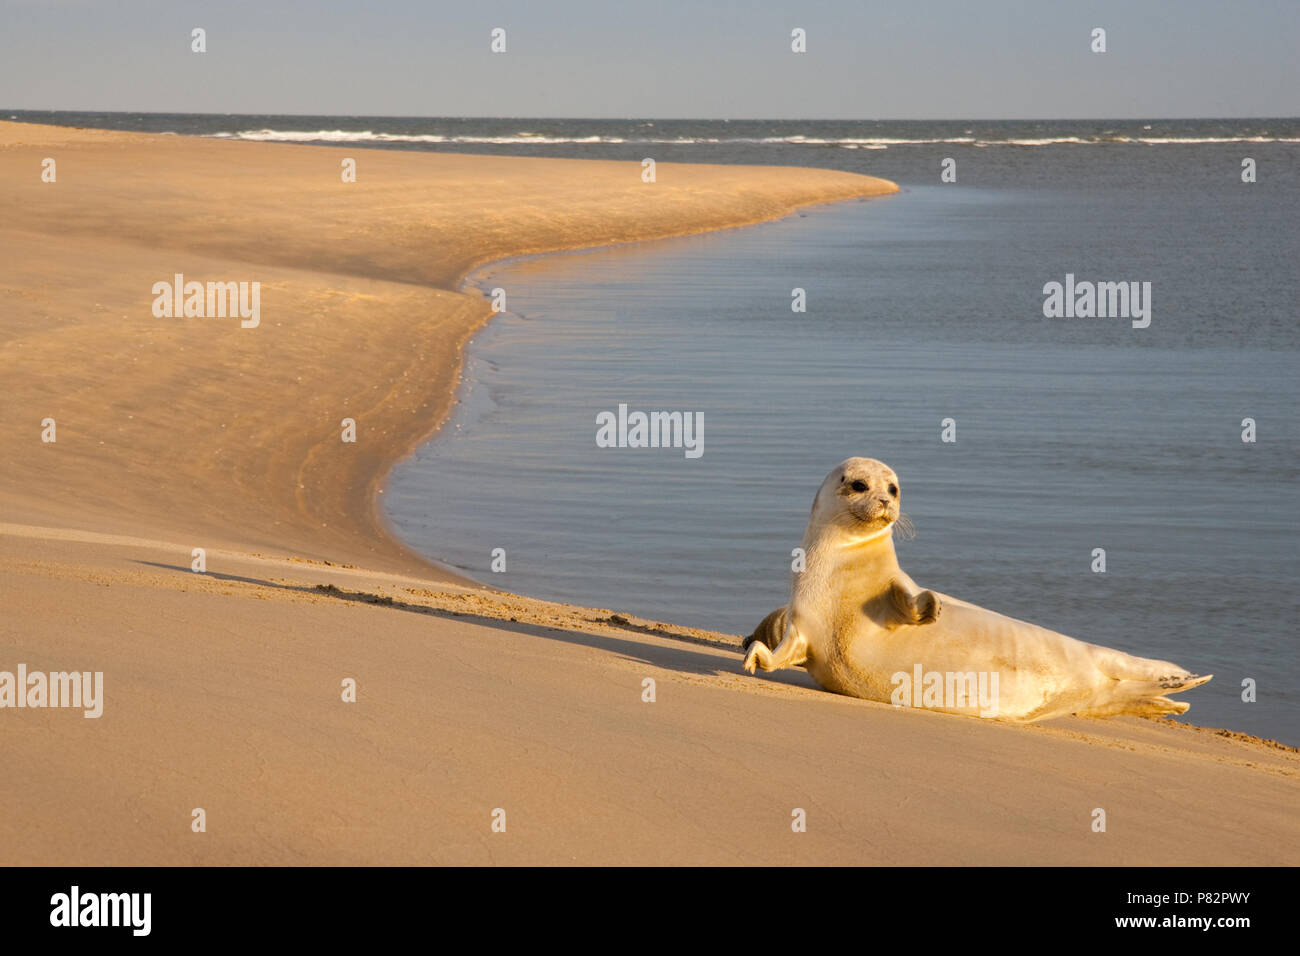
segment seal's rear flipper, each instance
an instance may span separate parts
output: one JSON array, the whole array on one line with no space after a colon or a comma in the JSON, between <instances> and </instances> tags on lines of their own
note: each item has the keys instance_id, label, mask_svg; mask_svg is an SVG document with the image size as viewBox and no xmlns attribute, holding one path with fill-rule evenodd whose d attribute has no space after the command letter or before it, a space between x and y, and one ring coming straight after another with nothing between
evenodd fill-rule
<instances>
[{"instance_id":1,"label":"seal's rear flipper","mask_svg":"<svg viewBox=\"0 0 1300 956\"><path fill-rule=\"evenodd\" d=\"M1213 675L1182 675L1143 680L1133 679L1121 679L1121 687L1125 696L1138 697L1152 696L1157 697L1166 694L1178 693L1201 685L1212 679Z\"/></svg>"},{"instance_id":2,"label":"seal's rear flipper","mask_svg":"<svg viewBox=\"0 0 1300 956\"><path fill-rule=\"evenodd\" d=\"M1154 716L1185 713L1191 708L1187 702L1177 702L1162 696L1157 696L1139 699L1126 709L1124 713L1136 715L1149 715Z\"/></svg>"},{"instance_id":3,"label":"seal's rear flipper","mask_svg":"<svg viewBox=\"0 0 1300 956\"><path fill-rule=\"evenodd\" d=\"M1185 675L1163 677L1156 680L1120 680L1121 699L1131 701L1123 706L1122 713L1150 715L1186 713L1190 704L1170 700L1165 694L1178 693L1201 685L1212 679L1213 675Z\"/></svg>"},{"instance_id":4,"label":"seal's rear flipper","mask_svg":"<svg viewBox=\"0 0 1300 956\"><path fill-rule=\"evenodd\" d=\"M1157 682L1159 689L1167 693L1176 693L1196 687L1206 683L1212 679L1213 675L1183 675L1164 678Z\"/></svg>"}]
</instances>

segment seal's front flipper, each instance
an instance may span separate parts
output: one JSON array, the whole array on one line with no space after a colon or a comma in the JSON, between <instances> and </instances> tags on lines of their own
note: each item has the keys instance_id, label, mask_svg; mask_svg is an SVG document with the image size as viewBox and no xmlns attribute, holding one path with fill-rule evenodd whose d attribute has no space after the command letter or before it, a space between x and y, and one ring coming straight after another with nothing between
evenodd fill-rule
<instances>
[{"instance_id":1,"label":"seal's front flipper","mask_svg":"<svg viewBox=\"0 0 1300 956\"><path fill-rule=\"evenodd\" d=\"M755 640L750 646L744 662L744 669L752 674L756 667L766 671L802 665L807 659L807 643L791 621L787 625L784 637L778 646L771 651L761 640Z\"/></svg>"},{"instance_id":2,"label":"seal's front flipper","mask_svg":"<svg viewBox=\"0 0 1300 956\"><path fill-rule=\"evenodd\" d=\"M784 637L787 626L786 609L784 605L767 615L751 634L742 641L742 649L747 651L753 643L759 642L771 649L777 648Z\"/></svg>"},{"instance_id":3,"label":"seal's front flipper","mask_svg":"<svg viewBox=\"0 0 1300 956\"><path fill-rule=\"evenodd\" d=\"M906 624L917 625L931 624L937 621L941 612L941 601L935 592L917 587L910 579L902 578L891 581L891 594L895 605Z\"/></svg>"}]
</instances>

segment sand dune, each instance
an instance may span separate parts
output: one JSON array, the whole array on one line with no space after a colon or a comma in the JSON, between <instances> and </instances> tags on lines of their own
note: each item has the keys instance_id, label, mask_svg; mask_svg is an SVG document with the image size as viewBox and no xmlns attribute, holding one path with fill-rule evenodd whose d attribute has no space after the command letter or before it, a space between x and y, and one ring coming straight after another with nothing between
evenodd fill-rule
<instances>
[{"instance_id":1,"label":"sand dune","mask_svg":"<svg viewBox=\"0 0 1300 956\"><path fill-rule=\"evenodd\" d=\"M800 672L761 681L740 672L735 638L610 617L609 611L559 606L406 576L234 553L210 553L206 576L192 573L184 543L82 541L79 535L8 526L0 528L0 574L8 592L3 661L104 671L106 706L98 721L51 709L0 712L0 740L11 785L0 791L0 863L916 864L1295 864L1298 844L1294 809L1300 753L1157 720L1071 720L1024 727L905 710L822 693ZM206 810L207 833L190 833L191 810ZM341 702L341 681L357 680L357 703ZM795 808L807 811L807 832L790 831ZM1091 832L1092 813L1106 810L1107 832ZM506 810L506 833L491 832L491 814ZM655 680L655 702L642 701L644 679Z\"/></svg>"}]
</instances>

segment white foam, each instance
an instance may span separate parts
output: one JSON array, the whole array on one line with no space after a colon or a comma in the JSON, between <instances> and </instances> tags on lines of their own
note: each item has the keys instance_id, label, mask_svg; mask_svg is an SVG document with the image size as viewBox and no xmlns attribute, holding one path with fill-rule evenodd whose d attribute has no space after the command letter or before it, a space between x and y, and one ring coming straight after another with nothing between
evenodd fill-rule
<instances>
[{"instance_id":1,"label":"white foam","mask_svg":"<svg viewBox=\"0 0 1300 956\"><path fill-rule=\"evenodd\" d=\"M877 149L886 149L891 146L948 145L1040 147L1058 145L1098 145L1121 144L1166 145L1248 143L1298 143L1300 139L1263 136L1233 137L1133 137L1106 135L1095 137L1066 136L1034 138L978 139L971 137L909 139L889 137L823 138L799 136L750 138L686 137L660 138L628 138L596 135L581 137L549 136L532 131L496 136L387 133L370 131L321 130L307 131L261 129L209 134L215 138L277 142L462 144L477 145L618 145L627 143L650 145L781 145Z\"/></svg>"}]
</instances>

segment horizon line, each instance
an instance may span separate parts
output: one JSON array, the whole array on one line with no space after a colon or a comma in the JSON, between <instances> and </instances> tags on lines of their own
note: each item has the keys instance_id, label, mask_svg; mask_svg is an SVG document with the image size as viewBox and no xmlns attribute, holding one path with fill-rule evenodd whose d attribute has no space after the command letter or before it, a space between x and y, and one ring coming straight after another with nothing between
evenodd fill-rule
<instances>
[{"instance_id":1,"label":"horizon line","mask_svg":"<svg viewBox=\"0 0 1300 956\"><path fill-rule=\"evenodd\" d=\"M838 122L861 123L916 122L1081 122L1252 121L1269 120L1300 121L1300 116L1178 116L978 117L849 118L816 116L810 117L719 117L651 116L469 115L329 113L289 112L174 111L162 110L36 108L26 107L0 107L0 113L66 113L165 116L232 116L322 118L349 119L437 119L460 120L540 120L593 122L600 121L719 122Z\"/></svg>"}]
</instances>

